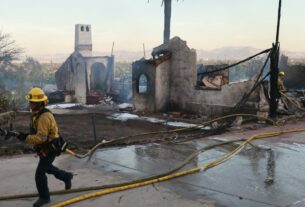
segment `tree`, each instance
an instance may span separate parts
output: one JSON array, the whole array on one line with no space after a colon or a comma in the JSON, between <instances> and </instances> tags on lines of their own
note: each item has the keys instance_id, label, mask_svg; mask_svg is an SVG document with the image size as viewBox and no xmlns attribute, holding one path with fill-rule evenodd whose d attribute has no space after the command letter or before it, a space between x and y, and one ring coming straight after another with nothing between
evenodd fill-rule
<instances>
[{"instance_id":1,"label":"tree","mask_svg":"<svg viewBox=\"0 0 305 207\"><path fill-rule=\"evenodd\" d=\"M26 72L27 76L27 80L31 82L38 83L40 86L43 80L43 74L42 67L40 63L40 62L35 59L31 57L27 57L26 60L19 66Z\"/></svg>"},{"instance_id":2,"label":"tree","mask_svg":"<svg viewBox=\"0 0 305 207\"><path fill-rule=\"evenodd\" d=\"M10 92L6 91L6 85L5 81L7 80L7 76L11 75L9 71L7 70L7 66L12 66L12 61L18 59L19 55L24 51L22 49L17 47L14 40L12 40L10 35L2 32L1 30L0 32L0 112L11 110L15 108L15 104L14 99L11 99L12 95Z\"/></svg>"},{"instance_id":3,"label":"tree","mask_svg":"<svg viewBox=\"0 0 305 207\"><path fill-rule=\"evenodd\" d=\"M164 0L164 36L163 43L168 43L170 38L170 30L171 14L171 0Z\"/></svg>"},{"instance_id":4,"label":"tree","mask_svg":"<svg viewBox=\"0 0 305 207\"><path fill-rule=\"evenodd\" d=\"M171 10L172 0L162 0L162 6L164 3L164 30L163 39L163 43L165 43L169 42L170 36L170 31L171 15ZM149 3L149 0L148 1Z\"/></svg>"},{"instance_id":5,"label":"tree","mask_svg":"<svg viewBox=\"0 0 305 207\"><path fill-rule=\"evenodd\" d=\"M0 31L0 64L3 63L7 64L12 62L14 60L18 59L19 55L23 52L23 49L19 48L15 45L15 41L11 39L11 38L10 34L2 33L4 32Z\"/></svg>"}]
</instances>

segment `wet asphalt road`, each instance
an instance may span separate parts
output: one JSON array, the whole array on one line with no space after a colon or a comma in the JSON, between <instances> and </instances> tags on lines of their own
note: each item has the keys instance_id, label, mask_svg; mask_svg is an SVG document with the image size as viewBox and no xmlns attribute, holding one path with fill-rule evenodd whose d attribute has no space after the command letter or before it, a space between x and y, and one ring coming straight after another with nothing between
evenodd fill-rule
<instances>
[{"instance_id":1,"label":"wet asphalt road","mask_svg":"<svg viewBox=\"0 0 305 207\"><path fill-rule=\"evenodd\" d=\"M305 167L304 163L305 153L305 133L294 133L281 138L273 138L269 141L261 140L254 142L255 146L248 146L236 156L222 164L211 169L160 183L139 188L120 192L92 199L78 203L71 206L124 206L128 207L153 206L202 206L209 207L218 206L241 207L289 206L296 207L305 206ZM159 144L139 145L116 148L101 149L93 156L92 160L78 160L72 157L66 156L61 157L56 163L60 167L74 172L73 188L122 182L161 173L171 169L179 164L194 151L202 147L215 142L216 137L178 144ZM1 195L6 195L35 192L34 181L35 158L27 157L23 158L17 157L1 159L0 188ZM200 154L183 169L188 169L200 166L225 154L234 147L226 147L216 148ZM0 206L30 206L34 199L20 199L11 201L0 201ZM82 193L52 197L52 204L71 198ZM62 188L62 184L49 176L50 190ZM274 181L271 185L264 182L271 169ZM268 159L270 159L270 151L275 162L268 166ZM230 139L230 136L223 135L221 139ZM286 138L292 138L290 142L285 141ZM23 168L23 175L19 172Z\"/></svg>"},{"instance_id":2,"label":"wet asphalt road","mask_svg":"<svg viewBox=\"0 0 305 207\"><path fill-rule=\"evenodd\" d=\"M305 206L304 198L305 170L304 162L305 150L305 145L295 144L270 143L259 148L248 147L242 152L233 158L222 164L214 168L198 173L179 178L166 182L158 184L181 196L188 200L200 200L202 197L211 199L216 201L216 206L278 206ZM95 159L97 163L108 163L119 166L116 173L127 175L130 177L142 177L166 171L177 165L193 151L205 145L199 142L192 142L187 144L173 145L160 145L132 146L124 148L100 151L96 155ZM201 154L183 169L188 169L202 165L223 155L228 151L225 149L215 149ZM274 157L273 170L274 181L271 185L264 182L268 175L268 159L270 155L269 147L271 149Z\"/></svg>"}]
</instances>

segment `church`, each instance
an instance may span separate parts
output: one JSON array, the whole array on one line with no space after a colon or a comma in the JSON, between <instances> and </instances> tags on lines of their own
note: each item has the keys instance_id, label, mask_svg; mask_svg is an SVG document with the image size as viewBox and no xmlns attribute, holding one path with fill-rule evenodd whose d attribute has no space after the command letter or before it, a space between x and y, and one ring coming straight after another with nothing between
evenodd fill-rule
<instances>
[{"instance_id":1,"label":"church","mask_svg":"<svg viewBox=\"0 0 305 207\"><path fill-rule=\"evenodd\" d=\"M112 54L109 56L92 56L92 40L91 25L85 24L75 24L75 47L74 51L66 60L56 72L55 75L56 82L58 89L64 92L65 96L65 102L76 102L85 104L95 102L93 103L98 103L98 99L109 92L111 88L113 80L114 61L114 57Z\"/></svg>"}]
</instances>

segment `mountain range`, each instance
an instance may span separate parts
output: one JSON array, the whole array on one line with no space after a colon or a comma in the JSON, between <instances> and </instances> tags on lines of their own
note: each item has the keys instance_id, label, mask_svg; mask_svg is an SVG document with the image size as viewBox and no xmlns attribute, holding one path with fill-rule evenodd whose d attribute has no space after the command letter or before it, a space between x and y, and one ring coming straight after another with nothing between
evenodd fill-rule
<instances>
[{"instance_id":1,"label":"mountain range","mask_svg":"<svg viewBox=\"0 0 305 207\"><path fill-rule=\"evenodd\" d=\"M265 49L261 49L252 47L224 47L211 50L205 50L201 49L197 50L197 58L205 60L240 60L248 57L258 53ZM131 62L140 59L144 57L144 51L135 51L119 50L114 52L116 62ZM36 55L32 56L36 59L41 62L53 62L58 63L63 62L67 59L70 54L58 53L59 54L54 54ZM281 52L286 55L291 59L305 59L305 52L299 52L285 51L285 50ZM94 52L93 55L98 56L110 55L110 52ZM151 58L151 51L146 51L145 56L147 59Z\"/></svg>"}]
</instances>

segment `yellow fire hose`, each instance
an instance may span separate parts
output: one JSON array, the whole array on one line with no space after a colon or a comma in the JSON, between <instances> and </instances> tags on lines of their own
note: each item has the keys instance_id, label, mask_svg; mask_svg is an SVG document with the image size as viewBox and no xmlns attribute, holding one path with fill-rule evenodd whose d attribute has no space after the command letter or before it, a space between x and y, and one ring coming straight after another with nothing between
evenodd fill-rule
<instances>
[{"instance_id":1,"label":"yellow fire hose","mask_svg":"<svg viewBox=\"0 0 305 207\"><path fill-rule=\"evenodd\" d=\"M237 148L223 156L215 160L205 164L200 167L198 167L188 170L176 173L147 181L135 183L133 184L107 189L92 193L87 194L80 196L64 201L52 206L53 207L61 207L65 206L87 199L112 193L134 188L143 186L155 183L160 182L179 177L201 171L202 170L207 170L220 164L226 161L234 156L241 151L244 146L257 139L268 138L280 135L284 133L301 132L305 132L305 129L295 129L293 130L282 130L275 132L264 133L256 135L250 137L240 144ZM261 119L264 119L273 123L274 125L279 126L279 122L276 122L268 118L260 117L256 115L250 114L233 114L231 115L225 116L201 123L201 124L193 127L171 130L171 132L176 132L198 127L206 125L222 119L225 119L230 117L239 116L250 116L257 117ZM75 154L75 153L69 150L68 149L68 153Z\"/></svg>"},{"instance_id":2,"label":"yellow fire hose","mask_svg":"<svg viewBox=\"0 0 305 207\"><path fill-rule=\"evenodd\" d=\"M108 194L125 190L152 184L155 183L164 181L179 177L186 175L195 173L203 170L207 170L220 164L231 158L235 155L247 144L254 140L259 139L272 137L280 135L284 133L299 132L304 132L305 130L305 129L295 129L293 130L286 130L275 132L264 133L256 135L250 137L236 148L232 151L221 157L211 162L205 164L199 167L198 167L169 175L147 181L135 183L133 184L123 186L107 189L92 193L87 194L70 199L59 203L52 206L53 207L61 207L65 206L91 198Z\"/></svg>"},{"instance_id":3,"label":"yellow fire hose","mask_svg":"<svg viewBox=\"0 0 305 207\"><path fill-rule=\"evenodd\" d=\"M172 174L183 168L185 166L199 154L203 152L205 152L214 148L237 142L241 142L246 140L244 139L240 139L236 140L233 140L221 142L209 145L206 146L195 151L185 159L182 163L170 170L165 172L147 177L137 179L114 184L102 185L93 186L77 188L66 190L51 191L49 195L60 195L74 193L88 191L92 191L96 190L107 189L132 184L138 182L142 182L154 179ZM36 197L39 195L36 193L30 193L26 194L12 195L0 196L0 201L5 200L19 199L26 198Z\"/></svg>"},{"instance_id":4,"label":"yellow fire hose","mask_svg":"<svg viewBox=\"0 0 305 207\"><path fill-rule=\"evenodd\" d=\"M192 174L201 170L206 170L219 164L229 159L239 152L245 145L249 143L255 139L274 136L280 135L282 133L304 131L305 130L301 129L296 130L289 130L264 134L255 136L249 138L244 142L237 148L231 152L224 156L212 162L206 164L200 167L177 173L173 173L180 169L184 166L199 153L213 148L219 146L235 142L240 142L246 139L233 140L207 146L192 153L182 164L175 168L170 171L157 175L130 181L122 183L106 185L102 186L94 186L63 191L63 190L58 191L50 192L51 195L55 195L72 193L93 190L97 190L106 189L106 190L97 192L107 192L101 194L101 195L141 186L163 181L188 174ZM203 122L199 125L166 131L151 132L147 133L143 133L144 135L153 134L175 132L186 130L194 128L201 128L206 125L213 122L224 119L232 117L241 116L246 116L255 117L266 120L273 123L273 125L279 126L280 121L276 122L270 119L251 114L233 114L226 116L217 118L209 121ZM109 143L116 141L116 139L112 140L106 141L101 142L84 155L77 154L71 150L67 149L66 152L78 158L83 158L93 154L96 149L104 144ZM29 194L5 196L0 197L0 200L7 200L20 198L35 197L38 195L34 193ZM132 135L130 136L122 137L117 139L123 140L130 137L139 136L141 135ZM54 206L60 205L60 203Z\"/></svg>"},{"instance_id":5,"label":"yellow fire hose","mask_svg":"<svg viewBox=\"0 0 305 207\"><path fill-rule=\"evenodd\" d=\"M189 156L178 166L169 171L152 176L137 179L121 183L105 185L92 186L79 188L76 188L68 190L62 190L54 191L50 192L50 195L59 195L80 192L98 190L111 188L118 187L131 184L138 182L142 182L154 179L171 174L178 171L197 155L202 152L213 149L213 148L217 147L236 142L240 142L246 140L244 139L237 139L239 140L234 140L222 142L206 146L202 148L197 150L194 152ZM7 200L25 198L36 197L39 195L36 193L29 193L27 194L0 196L0 201L3 200ZM77 154L71 150L66 148L66 152L80 159L84 158L89 154L81 155ZM218 120L239 115L239 116L242 114L234 114L236 115L231 115L224 117L217 118L217 121ZM272 121L266 118L262 118L268 120L274 124L274 125L278 124ZM119 139L126 139L131 136L123 137ZM257 115L247 114L249 116L255 116ZM216 120L212 120L210 121L204 123L206 123L215 121ZM154 133L161 133L159 132L152 132L149 134ZM107 142L111 142L114 140L109 140ZM90 150L92 154L94 151ZM186 129L190 129L188 128L183 128ZM132 136L136 136L137 135L132 135ZM102 143L106 143L106 142L102 142ZM180 130L182 129L177 129Z\"/></svg>"}]
</instances>

